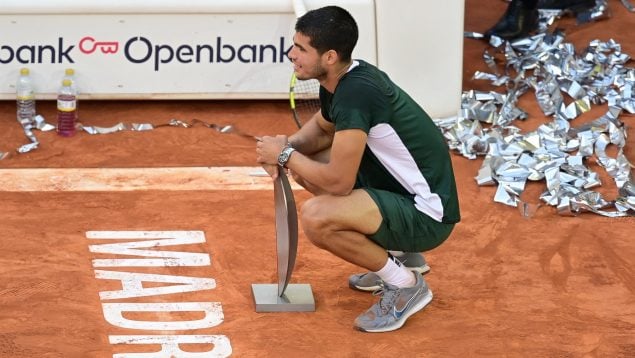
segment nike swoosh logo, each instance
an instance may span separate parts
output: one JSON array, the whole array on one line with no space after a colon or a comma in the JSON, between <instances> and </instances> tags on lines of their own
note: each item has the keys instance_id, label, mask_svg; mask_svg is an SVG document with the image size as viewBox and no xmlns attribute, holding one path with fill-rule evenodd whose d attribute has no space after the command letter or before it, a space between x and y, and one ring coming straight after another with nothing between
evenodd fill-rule
<instances>
[{"instance_id":1,"label":"nike swoosh logo","mask_svg":"<svg viewBox=\"0 0 635 358\"><path fill-rule=\"evenodd\" d=\"M393 315L398 319L400 319L405 311L411 304L418 295L422 290L420 287L415 294L409 299L401 310L399 310L395 307L393 307Z\"/></svg>"}]
</instances>

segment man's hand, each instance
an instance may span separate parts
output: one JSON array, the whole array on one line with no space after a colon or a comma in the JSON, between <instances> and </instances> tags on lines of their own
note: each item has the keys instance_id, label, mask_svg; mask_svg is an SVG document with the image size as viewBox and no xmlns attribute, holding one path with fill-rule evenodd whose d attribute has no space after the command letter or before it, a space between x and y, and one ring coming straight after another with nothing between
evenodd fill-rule
<instances>
[{"instance_id":1,"label":"man's hand","mask_svg":"<svg viewBox=\"0 0 635 358\"><path fill-rule=\"evenodd\" d=\"M277 179L279 173L279 169L277 164L275 165L267 164L263 164L262 166L263 168L274 180Z\"/></svg>"},{"instance_id":2,"label":"man's hand","mask_svg":"<svg viewBox=\"0 0 635 358\"><path fill-rule=\"evenodd\" d=\"M256 149L257 157L256 159L273 179L276 179L278 174L278 157L288 142L288 137L285 135L278 135L275 137L265 136L260 139L257 143Z\"/></svg>"}]
</instances>

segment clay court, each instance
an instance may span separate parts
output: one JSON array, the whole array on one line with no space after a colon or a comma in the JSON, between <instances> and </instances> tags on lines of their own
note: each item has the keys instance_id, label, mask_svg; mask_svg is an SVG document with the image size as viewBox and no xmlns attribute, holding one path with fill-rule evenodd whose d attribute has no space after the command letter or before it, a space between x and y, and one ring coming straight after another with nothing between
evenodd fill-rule
<instances>
[{"instance_id":1,"label":"clay court","mask_svg":"<svg viewBox=\"0 0 635 358\"><path fill-rule=\"evenodd\" d=\"M469 160L455 153L452 158L460 197L462 220L445 244L425 255L432 269L426 277L435 299L421 312L410 318L401 330L374 335L353 330L353 320L377 298L348 288L347 276L360 270L311 245L300 229L298 257L291 283L310 283L315 297L316 312L255 313L251 284L277 281L273 189L271 179L257 175L253 140L195 125L191 128L162 127L146 132L123 131L100 136L79 132L72 138L60 138L53 132L36 132L41 147L29 153L12 155L0 163L0 357L109 357L127 352L127 357L170 356L130 354L156 352L161 348L145 336L200 337L197 344L182 344L181 349L199 353L215 350L218 356L255 357L458 357L488 356L535 357L635 357L635 218L608 218L588 212L573 217L559 216L555 208L543 205L531 218L523 218L517 209L493 201L496 186L478 186L475 179L483 158ZM231 125L251 135L290 134L296 129L286 101L197 100L117 101L81 101L81 122L106 128L120 122L163 124L174 118L189 121L195 118L220 125ZM139 241L133 234L116 241L103 232L187 232L205 240L161 248L211 259L206 265L165 267L96 265L94 260L130 257L91 251L91 247L119 242ZM612 18L579 26L570 17L557 22L578 49L594 39L617 41L625 54L635 55L635 41L631 30L635 19L618 0L609 1ZM208 286L192 291L124 298L106 297L102 293L121 290L122 281L104 278L107 271L202 279ZM223 321L210 328L187 327L159 329L155 326L136 327L112 324L105 318L123 307L154 305L157 312L125 312L118 322L195 321L203 319L203 312L169 312L172 306L190 302L219 303ZM467 0L464 30L483 32L504 12L506 2ZM493 90L486 82L471 79L474 72L487 70L481 56L488 45L481 40L464 39L463 89ZM7 151L26 143L22 128L15 120L15 102L3 100L0 104L0 150ZM528 120L514 124L528 131L547 121L533 96L524 96L518 104L530 114ZM604 185L598 190L611 200L618 194L612 180L595 165ZM545 183L530 183L523 198L537 204ZM607 105L598 105L576 120L577 125L605 114ZM55 118L55 103L40 100L37 111L49 120ZM630 128L624 154L635 163L635 136ZM295 196L298 207L311 195L296 187ZM620 118L632 128L634 115L626 113Z\"/></svg>"}]
</instances>

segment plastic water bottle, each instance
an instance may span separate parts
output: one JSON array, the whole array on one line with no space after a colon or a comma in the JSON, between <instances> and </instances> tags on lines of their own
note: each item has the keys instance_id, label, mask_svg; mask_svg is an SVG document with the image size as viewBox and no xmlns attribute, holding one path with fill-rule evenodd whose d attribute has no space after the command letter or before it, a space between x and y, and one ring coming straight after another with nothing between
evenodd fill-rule
<instances>
[{"instance_id":1,"label":"plastic water bottle","mask_svg":"<svg viewBox=\"0 0 635 358\"><path fill-rule=\"evenodd\" d=\"M73 68L67 68L66 70L65 68L65 73L63 78L62 81L68 78L71 82L71 87L74 91L77 98L78 96L79 98L79 90L77 86L75 74L75 72ZM79 102L78 98L76 100L76 122L79 121Z\"/></svg>"},{"instance_id":2,"label":"plastic water bottle","mask_svg":"<svg viewBox=\"0 0 635 358\"><path fill-rule=\"evenodd\" d=\"M62 86L58 92L57 101L57 117L58 121L57 126L57 133L62 136L67 137L73 136L76 131L75 127L77 120L77 95L76 90L73 88L71 79L64 79L62 82Z\"/></svg>"},{"instance_id":3,"label":"plastic water bottle","mask_svg":"<svg viewBox=\"0 0 635 358\"><path fill-rule=\"evenodd\" d=\"M17 120L21 123L25 130L33 128L36 112L36 107L34 90L30 75L30 72L28 68L20 68L20 75L16 84L17 114Z\"/></svg>"}]
</instances>

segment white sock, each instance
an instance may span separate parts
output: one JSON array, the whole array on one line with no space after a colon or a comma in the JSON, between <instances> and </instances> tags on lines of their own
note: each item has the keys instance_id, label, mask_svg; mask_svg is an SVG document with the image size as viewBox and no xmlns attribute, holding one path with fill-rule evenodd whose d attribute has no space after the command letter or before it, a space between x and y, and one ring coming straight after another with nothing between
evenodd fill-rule
<instances>
[{"instance_id":1,"label":"white sock","mask_svg":"<svg viewBox=\"0 0 635 358\"><path fill-rule=\"evenodd\" d=\"M400 263L395 262L390 256L383 268L375 272L383 281L387 283L395 286L399 288L412 287L416 284L416 279L413 272L412 272Z\"/></svg>"},{"instance_id":2,"label":"white sock","mask_svg":"<svg viewBox=\"0 0 635 358\"><path fill-rule=\"evenodd\" d=\"M388 252L392 255L396 257L397 256L401 256L406 252L401 251L397 251L389 250Z\"/></svg>"}]
</instances>

